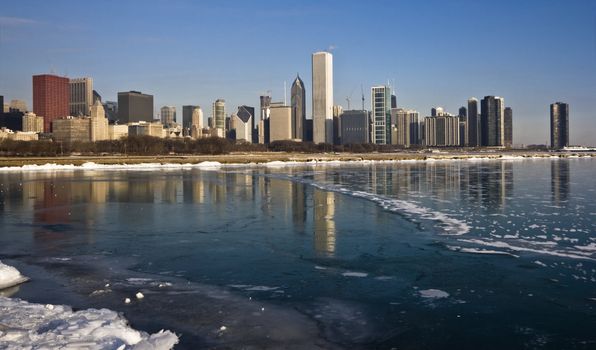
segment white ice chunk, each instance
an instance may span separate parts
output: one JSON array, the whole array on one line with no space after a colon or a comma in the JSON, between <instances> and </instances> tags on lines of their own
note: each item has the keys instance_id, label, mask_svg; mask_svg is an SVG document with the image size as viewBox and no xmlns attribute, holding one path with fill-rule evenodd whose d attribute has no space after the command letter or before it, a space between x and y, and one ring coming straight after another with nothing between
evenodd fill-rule
<instances>
[{"instance_id":1,"label":"white ice chunk","mask_svg":"<svg viewBox=\"0 0 596 350\"><path fill-rule=\"evenodd\" d=\"M5 289L25 282L29 279L24 276L15 268L11 266L3 264L0 260L0 289Z\"/></svg>"},{"instance_id":2,"label":"white ice chunk","mask_svg":"<svg viewBox=\"0 0 596 350\"><path fill-rule=\"evenodd\" d=\"M18 299L0 297L0 323L2 327L0 334L0 348L41 348L54 349L61 348L116 349L122 348L133 349L151 350L172 349L178 342L178 337L170 331L161 331L152 335L130 328L125 320L117 312L105 309L90 309L73 312L70 307L61 305L46 305L29 303Z\"/></svg>"}]
</instances>

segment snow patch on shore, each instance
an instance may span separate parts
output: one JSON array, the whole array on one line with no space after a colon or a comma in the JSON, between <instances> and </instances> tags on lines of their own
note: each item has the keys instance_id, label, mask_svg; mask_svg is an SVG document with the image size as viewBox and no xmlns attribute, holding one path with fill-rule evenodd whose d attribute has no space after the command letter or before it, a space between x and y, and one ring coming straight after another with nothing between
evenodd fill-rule
<instances>
[{"instance_id":1,"label":"snow patch on shore","mask_svg":"<svg viewBox=\"0 0 596 350\"><path fill-rule=\"evenodd\" d=\"M0 290L8 288L28 281L28 278L24 276L15 268L11 266L3 264L0 260Z\"/></svg>"},{"instance_id":2,"label":"snow patch on shore","mask_svg":"<svg viewBox=\"0 0 596 350\"><path fill-rule=\"evenodd\" d=\"M38 171L89 170L166 170L171 169L175 170L180 169L188 169L195 168L208 170L213 169L218 169L222 167L222 163L214 161L206 161L194 164L188 163L181 164L173 163L149 163L127 164L100 164L93 162L87 162L80 165L47 163L42 165L32 164L20 166L6 167L0 167L0 172Z\"/></svg>"},{"instance_id":3,"label":"snow patch on shore","mask_svg":"<svg viewBox=\"0 0 596 350\"><path fill-rule=\"evenodd\" d=\"M172 349L178 342L178 337L172 332L163 330L152 335L130 328L124 318L114 311L106 309L90 309L74 312L70 307L61 305L45 305L30 303L17 299L0 297L0 348L45 348L49 349L66 348L103 349L136 349L151 350Z\"/></svg>"}]
</instances>

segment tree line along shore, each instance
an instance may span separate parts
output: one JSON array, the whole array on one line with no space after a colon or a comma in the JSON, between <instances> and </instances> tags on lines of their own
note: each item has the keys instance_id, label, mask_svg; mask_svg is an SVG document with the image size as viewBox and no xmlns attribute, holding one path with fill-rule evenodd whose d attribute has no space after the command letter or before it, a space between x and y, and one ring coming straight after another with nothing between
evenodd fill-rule
<instances>
[{"instance_id":1,"label":"tree line along shore","mask_svg":"<svg viewBox=\"0 0 596 350\"><path fill-rule=\"evenodd\" d=\"M117 140L77 143L68 144L44 140L34 141L26 141L4 140L0 141L0 167L50 163L79 165L88 162L103 164L174 163L199 163L205 161L217 161L221 163L264 163L274 161L315 161L402 160L423 160L428 158L439 159L445 158L454 159L477 157L490 158L500 158L504 156L539 157L549 157L553 156L566 157L576 153L557 153L542 149L505 150L491 149L452 149L430 150L423 148L413 148L405 149L390 145L359 144L343 145L318 144L288 141L277 141L267 145L259 144L241 143L217 137L200 139L165 139L147 136L131 136ZM583 156L594 156L594 153L584 153Z\"/></svg>"}]
</instances>

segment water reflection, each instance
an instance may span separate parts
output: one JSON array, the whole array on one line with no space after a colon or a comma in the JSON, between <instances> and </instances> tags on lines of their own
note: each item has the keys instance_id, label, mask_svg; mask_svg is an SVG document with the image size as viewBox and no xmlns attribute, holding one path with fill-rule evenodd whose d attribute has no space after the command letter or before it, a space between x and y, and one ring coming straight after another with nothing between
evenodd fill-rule
<instances>
[{"instance_id":1,"label":"water reflection","mask_svg":"<svg viewBox=\"0 0 596 350\"><path fill-rule=\"evenodd\" d=\"M556 161L551 161L551 199L554 205L560 205L568 201L569 193L570 174L569 165L569 161L560 160Z\"/></svg>"},{"instance_id":2,"label":"water reflection","mask_svg":"<svg viewBox=\"0 0 596 350\"><path fill-rule=\"evenodd\" d=\"M335 213L335 193L316 189L313 192L314 241L315 243L315 251L320 254L330 256L334 255L336 248L336 236Z\"/></svg>"}]
</instances>

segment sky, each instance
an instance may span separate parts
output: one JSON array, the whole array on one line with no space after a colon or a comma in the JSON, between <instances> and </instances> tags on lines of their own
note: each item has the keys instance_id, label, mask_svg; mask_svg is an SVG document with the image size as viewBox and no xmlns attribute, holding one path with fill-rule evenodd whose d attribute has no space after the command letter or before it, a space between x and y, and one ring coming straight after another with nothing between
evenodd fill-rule
<instances>
[{"instance_id":1,"label":"sky","mask_svg":"<svg viewBox=\"0 0 596 350\"><path fill-rule=\"evenodd\" d=\"M233 113L240 104L259 106L259 96L270 91L274 101L284 101L284 81L289 95L291 82L299 73L307 88L307 117L310 118L311 53L323 50L332 51L334 70L334 103L347 108L347 98L351 99L351 108L361 108L362 89L365 96L365 108L370 109L370 86L390 83L396 91L398 107L416 109L423 118L433 106L441 106L454 115L472 97L501 96L513 110L515 144L547 143L549 139L549 104L558 101L570 103L570 144L596 145L596 0L567 0L484 1L480 0L425 1L275 0L227 1L156 0L100 1L51 1L3 0L0 4L0 93L6 100L23 99L32 108L32 74L52 73L72 77L90 76L104 101L117 101L117 91L139 90L153 95L156 114L163 105L175 105L180 122L182 105L198 104L209 117L212 103L217 98L226 99L226 113Z\"/></svg>"}]
</instances>

